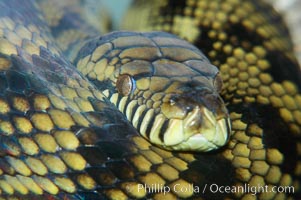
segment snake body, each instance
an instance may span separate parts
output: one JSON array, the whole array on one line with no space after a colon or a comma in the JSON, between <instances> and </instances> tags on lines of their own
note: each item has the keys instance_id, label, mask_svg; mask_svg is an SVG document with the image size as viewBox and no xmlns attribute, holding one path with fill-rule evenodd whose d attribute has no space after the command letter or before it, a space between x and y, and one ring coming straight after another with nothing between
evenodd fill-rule
<instances>
[{"instance_id":1,"label":"snake body","mask_svg":"<svg viewBox=\"0 0 301 200\"><path fill-rule=\"evenodd\" d=\"M99 37L99 29L72 17L72 24L64 27L63 20L55 20L46 13L51 9L46 2L22 1L22 7L19 0L0 1L0 93L0 179L1 199L219 199L300 199L301 153L301 120L300 69L294 57L288 34L279 17L272 8L263 2L229 0L221 1L168 1L136 2L128 15L131 24L140 24L140 30L172 32L194 43L203 53L185 41L171 34L160 32L141 33L133 32L115 32ZM239 187L265 186L270 190L274 187L293 187L295 192L260 192L254 196L253 191L234 191ZM230 186L232 192L211 192L209 185ZM65 30L69 31L69 43L60 43ZM78 28L73 36L67 28ZM212 152L197 152L211 150L222 147ZM135 19L130 17L135 13ZM232 121L230 126L228 116Z\"/></svg>"}]
</instances>

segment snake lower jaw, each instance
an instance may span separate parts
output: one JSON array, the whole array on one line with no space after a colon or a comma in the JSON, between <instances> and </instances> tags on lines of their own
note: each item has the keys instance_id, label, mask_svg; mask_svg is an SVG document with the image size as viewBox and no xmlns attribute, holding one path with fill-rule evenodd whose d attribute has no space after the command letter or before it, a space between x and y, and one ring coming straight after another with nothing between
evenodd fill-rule
<instances>
[{"instance_id":1,"label":"snake lower jaw","mask_svg":"<svg viewBox=\"0 0 301 200\"><path fill-rule=\"evenodd\" d=\"M191 136L186 140L181 142L175 145L169 146L164 147L164 148L178 151L188 151L203 152L207 152L218 149L222 147L227 144L228 141L231 133L231 128L230 121L227 117L222 119L218 120L214 127L203 129L198 133L196 133Z\"/></svg>"},{"instance_id":2,"label":"snake lower jaw","mask_svg":"<svg viewBox=\"0 0 301 200\"><path fill-rule=\"evenodd\" d=\"M191 144L195 144L194 151L204 151L204 152L218 149L224 146L229 140L231 133L231 123L228 111L223 102L224 101L219 101L219 102L214 109L210 108L203 107L199 113L202 115L200 125L198 130L199 134L192 135L189 139ZM204 145L200 145L204 141L205 141ZM199 141L200 144L197 143Z\"/></svg>"},{"instance_id":3,"label":"snake lower jaw","mask_svg":"<svg viewBox=\"0 0 301 200\"><path fill-rule=\"evenodd\" d=\"M166 149L178 151L187 151L202 152L206 152L218 149L225 145L228 141L231 133L231 126L230 119L227 113L222 117L218 117L211 111L204 107L202 108L197 107L191 112L190 112L184 120L174 119L169 119L169 125L165 133L163 142L162 147Z\"/></svg>"}]
</instances>

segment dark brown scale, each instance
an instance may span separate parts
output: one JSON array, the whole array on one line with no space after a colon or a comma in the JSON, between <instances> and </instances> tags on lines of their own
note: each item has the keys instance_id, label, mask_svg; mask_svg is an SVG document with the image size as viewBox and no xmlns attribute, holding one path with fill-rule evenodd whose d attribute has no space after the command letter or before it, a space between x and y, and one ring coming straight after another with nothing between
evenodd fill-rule
<instances>
[{"instance_id":1,"label":"dark brown scale","mask_svg":"<svg viewBox=\"0 0 301 200\"><path fill-rule=\"evenodd\" d=\"M104 167L95 167L91 168L87 168L87 172L88 172L90 176L94 177L94 179L99 185L106 186L110 186L116 183L117 181L117 179L115 175L106 168Z\"/></svg>"}]
</instances>

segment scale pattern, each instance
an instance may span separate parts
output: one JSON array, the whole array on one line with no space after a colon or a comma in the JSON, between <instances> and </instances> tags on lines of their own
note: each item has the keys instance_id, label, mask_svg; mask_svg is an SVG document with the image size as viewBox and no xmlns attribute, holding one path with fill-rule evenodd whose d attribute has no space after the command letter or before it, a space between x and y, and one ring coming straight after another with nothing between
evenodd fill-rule
<instances>
[{"instance_id":1,"label":"scale pattern","mask_svg":"<svg viewBox=\"0 0 301 200\"><path fill-rule=\"evenodd\" d=\"M181 198L200 199L300 199L301 159L301 110L300 77L297 63L292 55L291 44L282 25L276 26L280 20L277 14L265 4L255 4L251 1L226 0L221 2L215 1L153 1L151 6L138 3L137 7L141 12L135 11L136 19L145 19L141 25L146 25L145 30L162 30L176 33L197 45L220 70L224 81L223 96L228 106L232 121L233 135L228 145L220 151L206 154L169 152L153 146L139 135L126 119L90 81L75 69L56 46L48 26L35 3L31 1L22 1L22 8L17 0L0 1L0 180L1 199L160 199L177 199ZM208 190L202 191L205 185L214 184L226 186L239 186L246 184L251 186L266 185L270 188L274 186L294 186L296 194L286 193L261 193L256 196L249 193L213 193ZM155 185L173 187L179 184L188 190L182 191L172 191L166 194L161 190L154 192L145 189ZM145 9L151 11L147 19L137 17L137 13L146 14ZM78 66L82 66L90 60L83 59ZM144 189L137 191L138 184L142 184ZM192 191L192 183L195 188L200 191Z\"/></svg>"},{"instance_id":2,"label":"scale pattern","mask_svg":"<svg viewBox=\"0 0 301 200\"><path fill-rule=\"evenodd\" d=\"M228 147L221 154L233 164L238 184L263 185L294 185L299 189L300 179L300 87L300 76L299 65L293 55L292 45L289 39L287 30L280 17L269 5L259 1L238 1L234 0L218 1L196 1L192 0L173 3L169 1L157 1L150 3L137 1L125 21L125 28L134 28L139 31L154 30L163 30L177 34L193 43L202 50L212 63L219 67L224 82L223 95L225 101L231 114L233 135ZM261 194L256 198L263 199L284 198L285 194ZM141 9L141 16L133 18L133 12ZM238 194L239 198L255 198L248 194ZM132 24L139 24L138 28Z\"/></svg>"}]
</instances>

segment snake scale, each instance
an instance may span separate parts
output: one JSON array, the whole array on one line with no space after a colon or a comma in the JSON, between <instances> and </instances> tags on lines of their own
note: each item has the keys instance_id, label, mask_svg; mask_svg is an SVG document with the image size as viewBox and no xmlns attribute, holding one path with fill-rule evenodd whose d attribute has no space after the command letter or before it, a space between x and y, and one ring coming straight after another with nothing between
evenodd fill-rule
<instances>
[{"instance_id":1,"label":"snake scale","mask_svg":"<svg viewBox=\"0 0 301 200\"><path fill-rule=\"evenodd\" d=\"M288 32L281 18L271 6L261 1L249 0L173 0L134 1L125 20L124 29L140 31L134 32L123 31L100 35L100 27L106 26L80 18L84 6L76 6L80 1L31 1L5 0L0 3L0 199L78 199L267 199L301 199L301 78L299 65L294 56ZM142 33L141 31L166 31ZM164 32L175 33L178 37ZM179 37L188 40L193 46Z\"/></svg>"}]
</instances>

